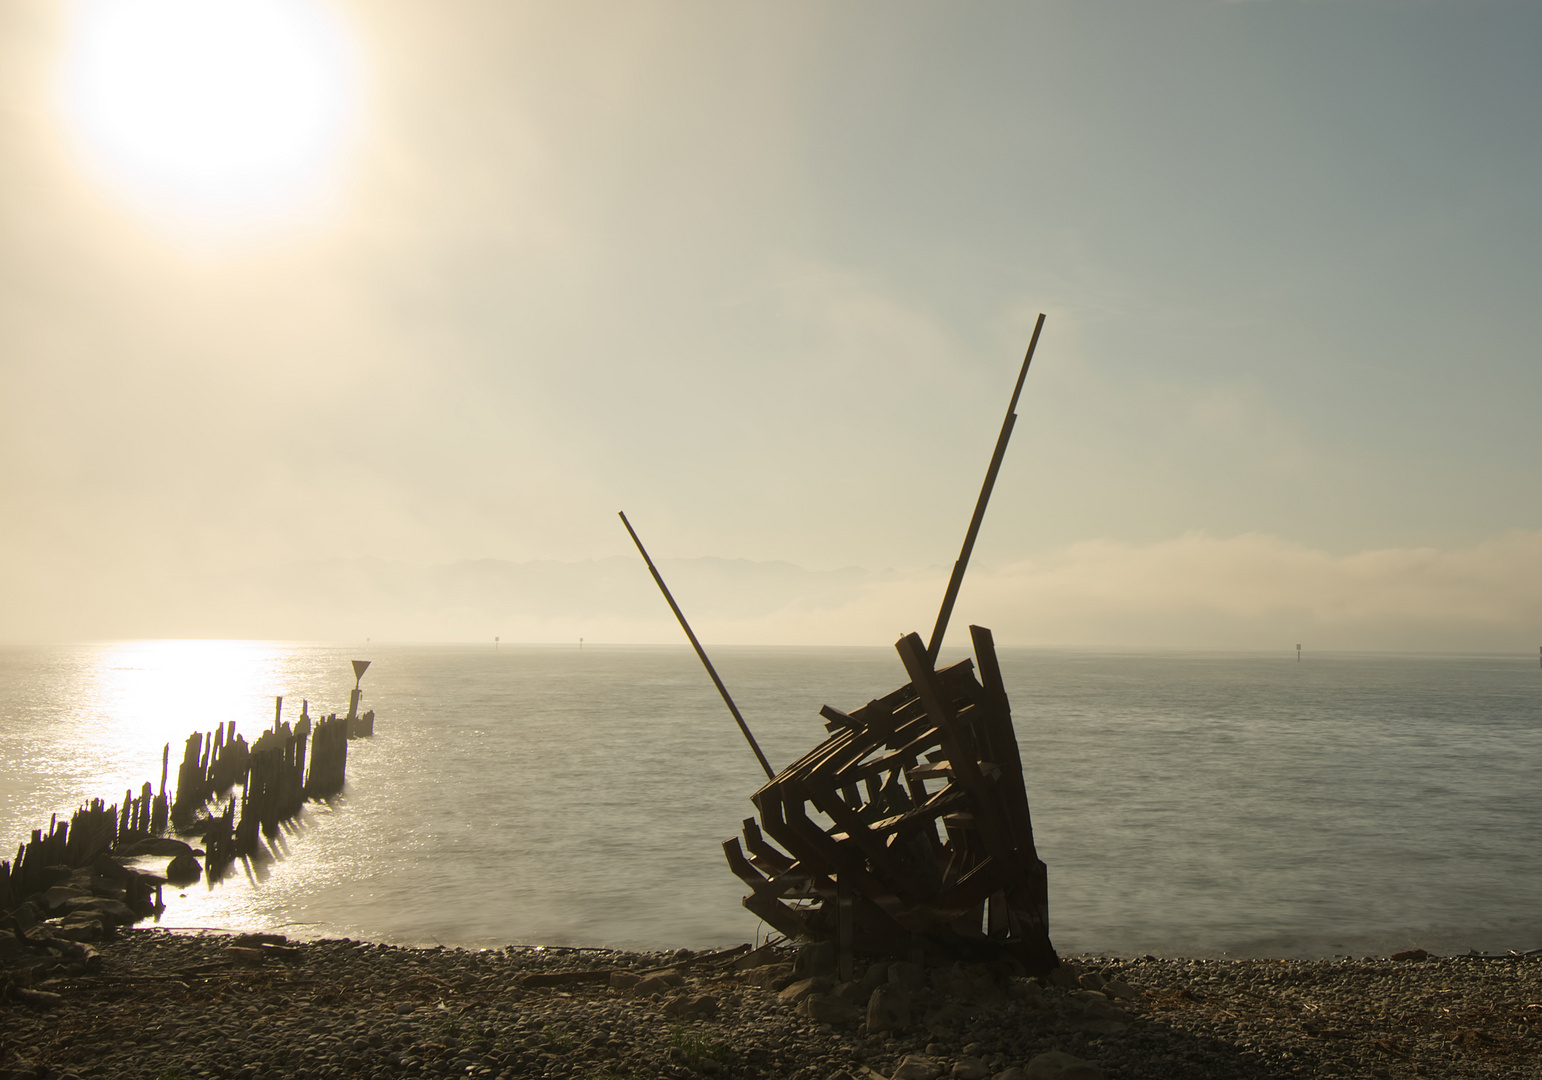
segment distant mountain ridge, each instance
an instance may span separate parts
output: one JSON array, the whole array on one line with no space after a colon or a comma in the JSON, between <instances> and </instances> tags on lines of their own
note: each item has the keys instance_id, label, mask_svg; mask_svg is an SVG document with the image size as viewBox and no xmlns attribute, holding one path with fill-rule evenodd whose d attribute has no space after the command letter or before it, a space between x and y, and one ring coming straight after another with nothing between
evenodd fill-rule
<instances>
[{"instance_id":1,"label":"distant mountain ridge","mask_svg":"<svg viewBox=\"0 0 1542 1080\"><path fill-rule=\"evenodd\" d=\"M1195 532L1144 546L1092 540L1006 564L979 563L969 569L950 630L966 642L969 623L990 626L1002 646L1062 644L1292 650L1297 641L1318 649L1507 652L1542 639L1542 588L1533 570L1542 555L1542 530L1510 532L1464 549L1391 549L1336 555L1260 534L1216 538ZM94 642L116 638L235 638L450 641L682 643L680 632L639 557L620 556L580 561L472 559L425 566L365 557L299 562L204 574L79 575L35 582L11 609L0 604L0 634L11 610L44 610L49 618L27 638ZM810 570L789 562L704 557L661 560L662 572L703 642L754 645L880 644L932 626L947 581L946 567Z\"/></svg>"},{"instance_id":2,"label":"distant mountain ridge","mask_svg":"<svg viewBox=\"0 0 1542 1080\"><path fill-rule=\"evenodd\" d=\"M184 612L202 605L201 632L216 635L227 632L224 627L263 625L276 637L354 637L469 640L497 634L508 640L564 640L581 635L596 640L673 640L673 618L640 557L617 556L579 561L474 559L426 566L371 558L331 559L288 563L186 582L185 596L162 594L160 607ZM849 567L817 572L789 562L703 557L658 560L659 569L687 616L694 621L746 623L787 611L813 613L848 606L874 585L897 577L896 572Z\"/></svg>"}]
</instances>

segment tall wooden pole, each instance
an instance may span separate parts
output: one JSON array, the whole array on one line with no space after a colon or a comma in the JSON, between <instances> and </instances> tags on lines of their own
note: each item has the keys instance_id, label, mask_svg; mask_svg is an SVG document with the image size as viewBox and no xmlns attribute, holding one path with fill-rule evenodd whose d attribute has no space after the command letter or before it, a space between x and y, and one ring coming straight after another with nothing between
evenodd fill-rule
<instances>
[{"instance_id":1,"label":"tall wooden pole","mask_svg":"<svg viewBox=\"0 0 1542 1080\"><path fill-rule=\"evenodd\" d=\"M983 518L1016 418L1015 409L1046 317L1042 312L1038 317L1007 411L997 443L958 559L955 563L942 606L927 649L927 661L935 667L940 649Z\"/></svg>"},{"instance_id":2,"label":"tall wooden pole","mask_svg":"<svg viewBox=\"0 0 1542 1080\"><path fill-rule=\"evenodd\" d=\"M774 779L775 773L762 751L687 621L624 513L620 511L619 516L645 561L649 570L717 689L769 779Z\"/></svg>"}]
</instances>

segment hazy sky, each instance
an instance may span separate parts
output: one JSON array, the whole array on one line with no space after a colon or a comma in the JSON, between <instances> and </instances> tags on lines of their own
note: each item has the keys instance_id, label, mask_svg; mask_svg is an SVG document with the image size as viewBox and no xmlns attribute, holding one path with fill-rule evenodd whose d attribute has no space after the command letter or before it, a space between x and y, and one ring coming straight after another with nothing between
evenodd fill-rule
<instances>
[{"instance_id":1,"label":"hazy sky","mask_svg":"<svg viewBox=\"0 0 1542 1080\"><path fill-rule=\"evenodd\" d=\"M0 636L11 640L185 635L426 637L675 640L668 614L535 618L511 598L419 616L373 598L264 605L264 583L342 566L390 577L472 560L586 562L631 551L614 513L625 508L656 556L794 563L813 573L782 610L734 616L731 577L699 630L716 640L881 643L931 624L1036 313L1049 317L956 623L993 623L1007 643L1536 649L1542 641L1542 63L1542 5L1478 0L749 4L221 0L310 16L333 82L288 79L288 114L266 89L251 108L315 143L297 182L241 163L236 121L173 147L184 164L224 153L257 210L137 187L82 118L78 80L112 1L7 0L0 15ZM821 599L819 571L867 570L864 586ZM189 79L176 100L217 100ZM247 70L216 54L207 72Z\"/></svg>"}]
</instances>

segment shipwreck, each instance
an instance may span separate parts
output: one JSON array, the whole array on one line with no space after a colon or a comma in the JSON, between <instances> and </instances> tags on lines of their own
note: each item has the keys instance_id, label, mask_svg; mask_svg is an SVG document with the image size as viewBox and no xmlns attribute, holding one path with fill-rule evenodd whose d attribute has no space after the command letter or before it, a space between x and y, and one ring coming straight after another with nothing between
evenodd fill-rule
<instances>
[{"instance_id":1,"label":"shipwreck","mask_svg":"<svg viewBox=\"0 0 1542 1080\"><path fill-rule=\"evenodd\" d=\"M1059 964L1048 931L1047 870L1036 851L1022 764L1007 695L990 630L970 625L974 657L937 668L939 651L1016 417L1015 410L1043 325L1038 316L980 494L929 643L912 632L895 644L908 681L897 689L846 712L828 705L820 709L829 737L779 773L773 770L624 513L621 520L767 775L767 782L750 797L758 816L744 819L742 835L722 844L730 869L750 887L744 907L791 939L832 942L846 978L855 955L909 958L1013 959L1029 973L1042 974Z\"/></svg>"}]
</instances>

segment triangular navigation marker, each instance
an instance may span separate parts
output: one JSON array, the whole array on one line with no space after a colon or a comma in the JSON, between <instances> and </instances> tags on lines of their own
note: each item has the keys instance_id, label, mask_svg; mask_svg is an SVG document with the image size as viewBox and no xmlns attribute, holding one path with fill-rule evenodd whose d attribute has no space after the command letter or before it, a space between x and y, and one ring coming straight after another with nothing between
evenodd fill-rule
<instances>
[{"instance_id":1,"label":"triangular navigation marker","mask_svg":"<svg viewBox=\"0 0 1542 1080\"><path fill-rule=\"evenodd\" d=\"M364 660L353 660L351 663L356 676L356 686L362 676L370 665L372 661Z\"/></svg>"}]
</instances>

